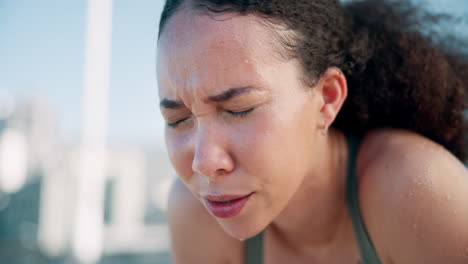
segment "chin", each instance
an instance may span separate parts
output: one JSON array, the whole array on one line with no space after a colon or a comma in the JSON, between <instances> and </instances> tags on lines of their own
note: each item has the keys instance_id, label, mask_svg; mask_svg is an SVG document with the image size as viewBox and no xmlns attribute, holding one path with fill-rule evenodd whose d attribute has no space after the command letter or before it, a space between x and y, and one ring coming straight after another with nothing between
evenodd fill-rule
<instances>
[{"instance_id":1,"label":"chin","mask_svg":"<svg viewBox=\"0 0 468 264\"><path fill-rule=\"evenodd\" d=\"M252 237L253 237L261 232L268 226L268 222L262 223L265 221L258 221L251 219L240 219L242 218L234 219L219 219L218 217L217 221L226 233L230 236L238 240L243 241Z\"/></svg>"}]
</instances>

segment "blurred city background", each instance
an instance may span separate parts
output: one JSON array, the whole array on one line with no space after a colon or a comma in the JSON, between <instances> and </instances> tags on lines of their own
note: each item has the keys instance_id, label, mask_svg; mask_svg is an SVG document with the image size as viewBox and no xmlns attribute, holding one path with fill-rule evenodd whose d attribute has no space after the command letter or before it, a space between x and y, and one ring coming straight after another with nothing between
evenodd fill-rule
<instances>
[{"instance_id":1,"label":"blurred city background","mask_svg":"<svg viewBox=\"0 0 468 264\"><path fill-rule=\"evenodd\" d=\"M58 1L48 0L0 0L0 263L14 264L45 263L133 264L148 263L170 264L169 237L165 214L168 190L174 175L165 151L163 139L164 123L159 113L155 65L158 23L164 0L158 0L95 0ZM431 1L424 1L435 10L468 17L468 2L464 0ZM467 24L450 29L468 36Z\"/></svg>"}]
</instances>

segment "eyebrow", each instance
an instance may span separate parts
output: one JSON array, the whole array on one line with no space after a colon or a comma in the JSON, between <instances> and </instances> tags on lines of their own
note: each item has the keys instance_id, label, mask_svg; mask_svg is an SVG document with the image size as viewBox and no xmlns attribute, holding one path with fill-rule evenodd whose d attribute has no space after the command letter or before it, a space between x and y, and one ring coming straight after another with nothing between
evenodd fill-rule
<instances>
[{"instance_id":1,"label":"eyebrow","mask_svg":"<svg viewBox=\"0 0 468 264\"><path fill-rule=\"evenodd\" d=\"M255 88L251 86L246 86L248 87L241 87L231 88L224 92L223 92L220 94L208 97L208 101L215 102L222 102L227 101L233 98L249 92Z\"/></svg>"},{"instance_id":2,"label":"eyebrow","mask_svg":"<svg viewBox=\"0 0 468 264\"><path fill-rule=\"evenodd\" d=\"M251 90L255 90L259 88L249 86L245 86L247 87L239 87L231 88L221 93L221 94L210 96L204 101L217 102L224 102L241 95L250 92ZM179 109L183 107L184 106L182 102L177 100L172 100L165 98L160 102L160 106L164 108L171 109Z\"/></svg>"},{"instance_id":3,"label":"eyebrow","mask_svg":"<svg viewBox=\"0 0 468 264\"><path fill-rule=\"evenodd\" d=\"M160 107L170 109L179 109L183 107L183 103L181 101L177 101L171 100L164 98L160 103Z\"/></svg>"}]
</instances>

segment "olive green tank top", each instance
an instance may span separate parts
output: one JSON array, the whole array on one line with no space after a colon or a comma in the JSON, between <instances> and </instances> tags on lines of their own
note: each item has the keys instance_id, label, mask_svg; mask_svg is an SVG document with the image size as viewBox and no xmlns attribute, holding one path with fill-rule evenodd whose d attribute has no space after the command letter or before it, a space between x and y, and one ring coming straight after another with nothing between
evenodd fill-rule
<instances>
[{"instance_id":1,"label":"olive green tank top","mask_svg":"<svg viewBox=\"0 0 468 264\"><path fill-rule=\"evenodd\" d=\"M348 207L361 255L361 264L379 264L381 263L369 237L362 219L358 199L358 188L355 164L360 143L359 139L350 136L346 136L348 147L348 151L349 155L347 169L346 198ZM245 241L245 264L263 264L263 231L261 233Z\"/></svg>"}]
</instances>

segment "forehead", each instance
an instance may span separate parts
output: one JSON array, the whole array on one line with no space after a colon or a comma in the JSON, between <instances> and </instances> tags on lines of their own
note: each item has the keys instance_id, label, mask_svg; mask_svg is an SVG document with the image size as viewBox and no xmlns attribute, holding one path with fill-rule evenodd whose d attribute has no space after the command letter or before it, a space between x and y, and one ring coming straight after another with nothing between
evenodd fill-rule
<instances>
[{"instance_id":1,"label":"forehead","mask_svg":"<svg viewBox=\"0 0 468 264\"><path fill-rule=\"evenodd\" d=\"M273 45L272 32L265 25L259 22L259 18L251 15L247 16L242 16L229 13L209 16L196 11L186 10L177 11L169 20L165 27L158 44L158 54L168 53L173 56L176 55L181 58L185 56L203 53L203 52L217 50L226 50L242 52L240 55L258 55L259 58L265 53L254 49L261 47L265 50L265 45ZM255 53L251 51L255 50Z\"/></svg>"},{"instance_id":2,"label":"forehead","mask_svg":"<svg viewBox=\"0 0 468 264\"><path fill-rule=\"evenodd\" d=\"M236 82L260 76L262 71L278 62L277 55L277 50L274 45L275 41L273 32L254 16L240 16L232 14L224 14L214 17L195 12L182 10L169 19L158 43L158 52L157 65L159 88L160 93L168 88L175 87L184 87L188 84L211 87L215 86L232 85Z\"/></svg>"}]
</instances>

